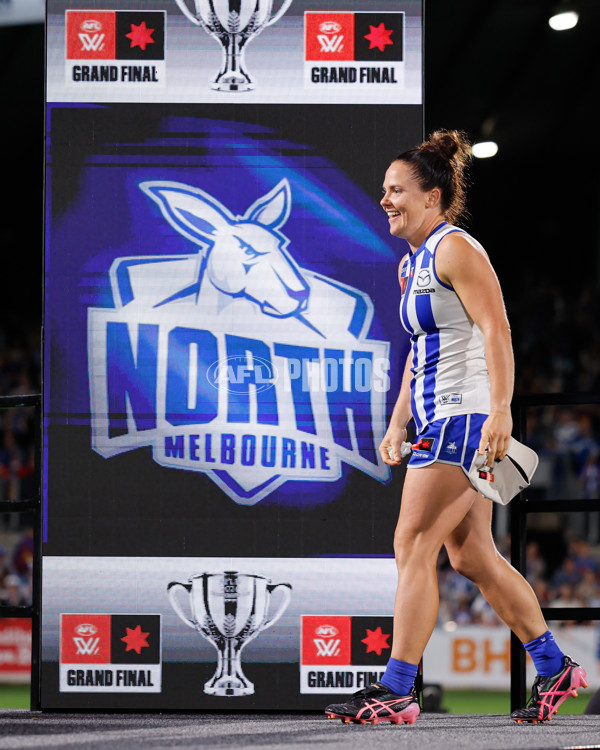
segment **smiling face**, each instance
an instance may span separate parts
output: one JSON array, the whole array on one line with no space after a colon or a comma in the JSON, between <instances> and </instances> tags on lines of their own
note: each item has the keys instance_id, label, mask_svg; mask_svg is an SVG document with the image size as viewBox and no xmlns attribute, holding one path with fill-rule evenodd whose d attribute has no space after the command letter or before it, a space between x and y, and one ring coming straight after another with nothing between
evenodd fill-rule
<instances>
[{"instance_id":1,"label":"smiling face","mask_svg":"<svg viewBox=\"0 0 600 750\"><path fill-rule=\"evenodd\" d=\"M391 234L406 240L413 246L418 247L432 229L443 217L440 210L440 192L438 188L427 191L422 190L409 165L402 161L393 161L386 172L383 187L384 194L380 204L387 214Z\"/></svg>"}]
</instances>

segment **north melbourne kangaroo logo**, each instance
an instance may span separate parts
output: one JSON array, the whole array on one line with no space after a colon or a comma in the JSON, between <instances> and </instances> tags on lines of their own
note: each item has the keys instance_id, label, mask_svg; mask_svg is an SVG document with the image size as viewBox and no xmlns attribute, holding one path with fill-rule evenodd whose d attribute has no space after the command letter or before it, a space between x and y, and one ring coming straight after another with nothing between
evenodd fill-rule
<instances>
[{"instance_id":1,"label":"north melbourne kangaroo logo","mask_svg":"<svg viewBox=\"0 0 600 750\"><path fill-rule=\"evenodd\" d=\"M253 505L285 482L298 480L335 481L341 477L342 461L384 482L390 476L376 449L384 434L385 401L389 383L388 343L367 338L374 313L370 298L359 290L300 266L290 251L290 241L283 230L292 210L292 191L285 178L238 215L201 188L173 181L148 181L138 186L148 197L152 231L158 232L162 219L181 237L181 253L174 255L130 256L114 259L109 271L114 307L89 309L88 338L93 449L106 458L143 446L151 446L153 459L162 466L204 473L237 503Z\"/></svg>"},{"instance_id":2,"label":"north melbourne kangaroo logo","mask_svg":"<svg viewBox=\"0 0 600 750\"><path fill-rule=\"evenodd\" d=\"M280 317L295 314L306 308L309 291L308 285L293 260L286 252L287 238L278 231L287 220L291 204L289 184L283 180L276 188L251 206L242 217L236 217L205 192L175 183L147 182L139 185L160 207L164 216L178 232L205 249L195 283L162 301L162 305L190 295L195 295L196 303L221 305L235 298L245 297L258 305L264 314Z\"/></svg>"}]
</instances>

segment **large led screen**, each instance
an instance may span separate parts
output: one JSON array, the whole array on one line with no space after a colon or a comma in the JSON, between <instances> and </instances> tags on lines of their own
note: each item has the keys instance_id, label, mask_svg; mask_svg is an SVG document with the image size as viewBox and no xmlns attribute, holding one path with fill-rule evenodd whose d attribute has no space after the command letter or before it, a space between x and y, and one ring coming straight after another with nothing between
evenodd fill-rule
<instances>
[{"instance_id":1,"label":"large led screen","mask_svg":"<svg viewBox=\"0 0 600 750\"><path fill-rule=\"evenodd\" d=\"M422 137L421 76L421 6L417 2L289 3L215 1L215 14L181 3L104 4L101 11L81 3L49 2L44 363L44 521L42 699L43 708L288 708L320 706L324 693L345 693L383 668L391 647L389 623L394 586L392 540L403 474L384 465L377 451L398 391L408 342L399 325L397 266L407 247L388 234L386 217L378 204L384 170L396 153L417 143ZM378 565L382 585L369 587Z\"/></svg>"}]
</instances>

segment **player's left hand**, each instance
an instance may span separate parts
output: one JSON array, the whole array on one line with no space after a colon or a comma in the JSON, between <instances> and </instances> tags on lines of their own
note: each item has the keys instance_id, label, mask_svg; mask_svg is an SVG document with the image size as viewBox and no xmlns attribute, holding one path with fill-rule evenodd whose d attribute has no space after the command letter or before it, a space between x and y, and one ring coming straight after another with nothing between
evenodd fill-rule
<instances>
[{"instance_id":1,"label":"player's left hand","mask_svg":"<svg viewBox=\"0 0 600 750\"><path fill-rule=\"evenodd\" d=\"M493 467L494 461L503 459L508 449L509 441L512 431L512 417L509 409L505 411L492 411L488 417L482 425L480 442L478 451L482 455L488 450L487 466Z\"/></svg>"}]
</instances>

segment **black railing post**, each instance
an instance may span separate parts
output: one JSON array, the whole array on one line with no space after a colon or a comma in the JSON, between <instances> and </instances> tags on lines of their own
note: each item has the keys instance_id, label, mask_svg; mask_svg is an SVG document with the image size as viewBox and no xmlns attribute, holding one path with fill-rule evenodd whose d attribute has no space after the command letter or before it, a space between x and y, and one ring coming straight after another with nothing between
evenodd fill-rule
<instances>
[{"instance_id":1,"label":"black railing post","mask_svg":"<svg viewBox=\"0 0 600 750\"><path fill-rule=\"evenodd\" d=\"M525 492L521 492L510 504L511 558L511 565L524 576L526 576L526 562L525 555L526 535ZM511 631L511 648L510 652L511 674L510 702L512 711L525 705L526 695L526 655L521 640ZM526 428L525 411L520 402L515 400L513 404L513 420L515 436L518 441L525 442L526 438Z\"/></svg>"},{"instance_id":2,"label":"black railing post","mask_svg":"<svg viewBox=\"0 0 600 750\"><path fill-rule=\"evenodd\" d=\"M510 653L511 673L510 702L512 711L525 706L526 694L526 653L521 642L514 632L511 632L511 649ZM511 563L524 577L526 572L525 553L526 519L520 508L522 502L520 494L512 503L511 514Z\"/></svg>"},{"instance_id":3,"label":"black railing post","mask_svg":"<svg viewBox=\"0 0 600 750\"><path fill-rule=\"evenodd\" d=\"M40 710L41 706L40 693L41 688L40 679L41 647L41 587L42 565L42 462L43 458L42 443L42 422L43 416L42 403L41 398L35 403L35 485L38 495L38 507L34 524L33 541L34 551L32 585L32 607L34 612L32 619L32 646L30 696L30 710Z\"/></svg>"}]
</instances>

